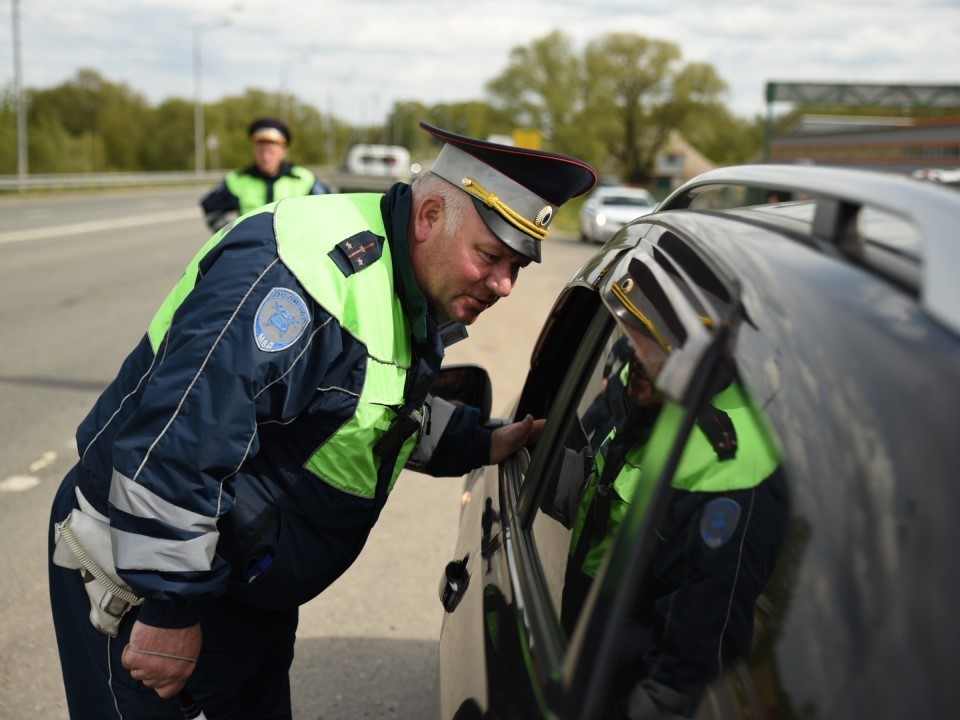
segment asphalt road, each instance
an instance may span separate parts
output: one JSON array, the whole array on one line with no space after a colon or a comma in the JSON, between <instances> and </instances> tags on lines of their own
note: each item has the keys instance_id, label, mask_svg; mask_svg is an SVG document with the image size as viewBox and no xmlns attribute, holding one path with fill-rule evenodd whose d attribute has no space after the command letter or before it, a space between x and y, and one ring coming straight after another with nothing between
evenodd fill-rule
<instances>
[{"instance_id":1,"label":"asphalt road","mask_svg":"<svg viewBox=\"0 0 960 720\"><path fill-rule=\"evenodd\" d=\"M0 592L0 719L67 718L49 608L46 568L46 540L49 506L59 481L76 459L74 429L145 330L155 310L207 235L197 203L198 191L165 189L0 200ZM310 720L373 718L435 718L437 645L443 612L436 595L441 572L454 549L462 478L435 478L404 472L359 561L339 582L302 609L292 679L295 717ZM471 338L449 350L447 363L474 362L487 366L494 383L494 414L504 414L520 389L531 349L558 290L591 254L592 248L562 235L548 239L543 264L523 271L514 296L492 307L471 329Z\"/></svg>"}]
</instances>

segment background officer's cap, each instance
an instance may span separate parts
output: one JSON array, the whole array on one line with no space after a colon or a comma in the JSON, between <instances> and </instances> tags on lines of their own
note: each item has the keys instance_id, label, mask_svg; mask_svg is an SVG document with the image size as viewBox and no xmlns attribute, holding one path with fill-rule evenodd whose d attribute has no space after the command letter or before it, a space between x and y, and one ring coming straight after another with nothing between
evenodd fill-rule
<instances>
[{"instance_id":1,"label":"background officer's cap","mask_svg":"<svg viewBox=\"0 0 960 720\"><path fill-rule=\"evenodd\" d=\"M579 159L558 154L492 143L458 135L421 122L420 127L442 140L444 144L430 170L470 194L481 217L489 229L506 245L535 262L540 262L542 242L558 207L570 199L588 192L596 184L597 176L592 167Z\"/></svg>"},{"instance_id":2,"label":"background officer's cap","mask_svg":"<svg viewBox=\"0 0 960 720\"><path fill-rule=\"evenodd\" d=\"M274 142L283 145L289 144L291 139L291 134L287 126L282 122L278 120L269 118L262 118L254 121L249 128L249 139L253 142Z\"/></svg>"}]
</instances>

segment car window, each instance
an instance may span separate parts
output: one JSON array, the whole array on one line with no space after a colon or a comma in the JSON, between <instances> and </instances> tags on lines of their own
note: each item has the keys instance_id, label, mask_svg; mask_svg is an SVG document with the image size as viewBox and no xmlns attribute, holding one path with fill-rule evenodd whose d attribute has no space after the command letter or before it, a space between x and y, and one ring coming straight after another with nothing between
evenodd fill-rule
<instances>
[{"instance_id":1,"label":"car window","mask_svg":"<svg viewBox=\"0 0 960 720\"><path fill-rule=\"evenodd\" d=\"M569 641L616 623L615 645L571 644L571 653L590 647L598 654L580 660L590 668L606 662L610 699L641 694L661 711L692 718L703 697L720 692L709 688L750 649L756 608L783 545L787 500L776 440L725 356L697 350L723 338L735 296L677 237L658 230L611 270L602 292L610 323L587 364L571 363L560 394L571 394L562 441L534 450L552 455L552 464L541 459L541 466L551 470L540 481L539 501L529 528L553 612ZM619 617L614 611L616 595L623 594Z\"/></svg>"},{"instance_id":2,"label":"car window","mask_svg":"<svg viewBox=\"0 0 960 720\"><path fill-rule=\"evenodd\" d=\"M550 450L556 457L554 476L541 493L540 508L534 517L532 528L541 565L555 612L560 616L563 587L569 556L571 534L577 511L579 492L593 466L594 443L599 443L609 430L613 419L606 399L605 390L611 378L621 373L624 361L621 356L625 349L629 355L628 340L624 332L611 323L611 333L602 341L603 349L582 376L575 375L567 380L579 387L576 402L576 417L562 447Z\"/></svg>"}]
</instances>

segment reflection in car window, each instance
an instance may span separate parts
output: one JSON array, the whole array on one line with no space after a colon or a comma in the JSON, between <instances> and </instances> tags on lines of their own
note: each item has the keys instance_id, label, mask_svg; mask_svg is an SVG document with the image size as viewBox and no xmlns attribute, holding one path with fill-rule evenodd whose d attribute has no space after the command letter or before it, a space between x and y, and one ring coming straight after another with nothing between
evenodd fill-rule
<instances>
[{"instance_id":1,"label":"reflection in car window","mask_svg":"<svg viewBox=\"0 0 960 720\"><path fill-rule=\"evenodd\" d=\"M648 258L628 258L619 266L625 281L613 280L620 324L608 339L595 367L590 369L577 410L577 430L566 439L556 473L533 521L533 533L554 606L568 635L575 631L593 584L605 570L604 561L617 543L650 543L649 563L637 571L641 582L617 638L615 669L611 682L609 717L693 717L709 685L751 648L756 603L772 574L783 543L787 514L787 499L779 455L762 416L750 400L733 367L711 363L704 400L697 407L683 407L664 395L657 378L687 340L686 324L692 316L712 331L715 324L703 302L729 305L731 298L708 270L679 249L677 236L666 234ZM677 446L684 449L671 474L660 478L657 461ZM689 436L678 436L676 418L684 413L692 418ZM638 532L647 514L655 532L646 538ZM654 274L652 262L684 272ZM677 288L689 280L698 283L698 292ZM684 308L675 305L678 296L689 300ZM665 502L653 502L658 491Z\"/></svg>"},{"instance_id":2,"label":"reflection in car window","mask_svg":"<svg viewBox=\"0 0 960 720\"><path fill-rule=\"evenodd\" d=\"M634 206L638 207L649 207L650 203L644 198L628 196L606 196L601 198L601 205L608 205Z\"/></svg>"},{"instance_id":3,"label":"reflection in car window","mask_svg":"<svg viewBox=\"0 0 960 720\"><path fill-rule=\"evenodd\" d=\"M571 532L581 492L592 465L591 441L606 432L603 427L609 428L611 412L606 404L606 389L609 385L609 379L624 367L624 344L630 341L619 329L607 339L597 364L588 371L582 394L577 409L578 422L574 422L574 430L566 439L561 454L557 476L544 496L541 511L534 518L533 531L539 553L540 561L556 612L559 618L561 596L567 564Z\"/></svg>"}]
</instances>

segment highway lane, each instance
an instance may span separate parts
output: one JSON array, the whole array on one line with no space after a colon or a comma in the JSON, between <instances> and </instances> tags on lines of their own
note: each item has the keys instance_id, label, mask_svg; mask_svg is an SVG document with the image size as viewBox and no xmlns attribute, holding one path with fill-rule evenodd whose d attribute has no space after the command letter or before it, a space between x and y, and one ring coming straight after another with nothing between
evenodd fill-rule
<instances>
[{"instance_id":1,"label":"highway lane","mask_svg":"<svg viewBox=\"0 0 960 720\"><path fill-rule=\"evenodd\" d=\"M156 308L207 235L197 204L199 189L161 190L0 200L0 502L0 713L5 719L66 717L47 595L46 534L49 505L60 478L75 460L74 429L132 346L139 340ZM442 612L436 593L441 571L453 552L462 482L459 478L434 478L404 472L358 563L333 587L303 608L292 679L296 718L430 718L434 710L433 682ZM471 330L471 339L450 349L447 362L478 362L487 366L494 381L494 412L504 412L519 389L535 336L559 287L589 256L592 249L570 238L548 239L544 264L523 271L514 297L490 309Z\"/></svg>"}]
</instances>

